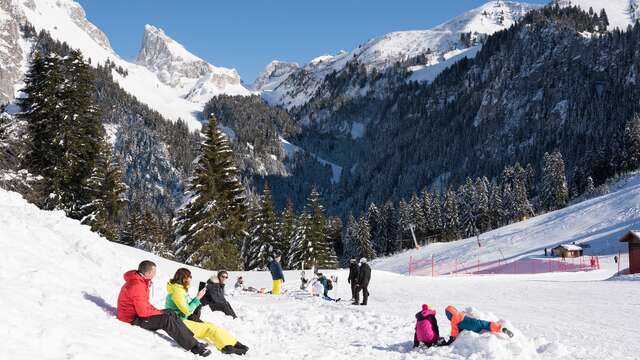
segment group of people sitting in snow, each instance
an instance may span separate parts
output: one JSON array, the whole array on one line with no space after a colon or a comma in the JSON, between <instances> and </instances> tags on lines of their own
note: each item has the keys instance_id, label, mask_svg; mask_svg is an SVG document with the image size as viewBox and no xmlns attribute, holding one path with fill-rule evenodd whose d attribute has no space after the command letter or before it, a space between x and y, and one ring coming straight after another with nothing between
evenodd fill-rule
<instances>
[{"instance_id":1,"label":"group of people sitting in snow","mask_svg":"<svg viewBox=\"0 0 640 360\"><path fill-rule=\"evenodd\" d=\"M117 310L117 318L121 321L153 331L162 329L183 348L203 357L209 356L212 352L207 347L209 343L224 354L245 355L249 349L226 330L210 322L201 320L201 313L203 306L207 306L213 311L219 311L236 319L237 315L225 297L225 285L229 276L226 271L220 271L201 286L195 298L189 298L188 293L192 280L191 272L185 268L179 268L166 285L167 293L165 301L165 309L161 310L154 307L149 300L149 290L157 271L156 263L146 260L140 263L137 270L130 270L124 274L125 283L122 287L118 297ZM414 348L424 344L426 347L451 345L461 331L504 333L513 338L513 333L497 323L474 318L450 305L445 310L446 317L451 323L451 333L448 340L440 337L435 309L425 304L415 316L416 320L414 339ZM351 259L349 277L353 298L353 304L359 304L359 291L363 291L363 301L360 305L366 305L369 294L367 289L372 271L364 258L357 265L355 259ZM313 295L322 296L328 300L332 300L328 294L337 278L328 279L321 273L316 273L315 278L310 281L305 278L303 271L301 289L311 286ZM273 280L272 294L280 294L284 276L278 257L270 257L268 266ZM254 287L245 287L243 278L239 276L234 287L237 291L257 291Z\"/></svg>"},{"instance_id":2,"label":"group of people sitting in snow","mask_svg":"<svg viewBox=\"0 0 640 360\"><path fill-rule=\"evenodd\" d=\"M415 314L416 321L414 337L414 347L419 347L421 344L427 347L436 346L446 346L451 344L461 331L470 331L478 333L488 331L492 333L504 333L513 338L513 333L508 329L497 323L474 318L461 311L452 306L447 306L445 310L445 314L451 325L451 332L448 341L439 335L439 329L436 317L436 310L423 303L421 311Z\"/></svg>"},{"instance_id":3,"label":"group of people sitting in snow","mask_svg":"<svg viewBox=\"0 0 640 360\"><path fill-rule=\"evenodd\" d=\"M203 357L210 355L211 351L207 348L208 344L213 344L221 353L243 355L248 351L248 347L240 342L227 331L210 322L200 320L200 313L203 305L208 305L212 311L221 311L235 319L235 313L224 297L224 288L228 275L226 271L220 271L216 276L211 278L192 300L188 297L188 292L192 279L191 272L185 268L179 268L167 284L167 294L165 302L165 309L161 310L154 307L149 300L149 290L156 273L156 263L146 260L140 263L137 270L128 271L124 275L125 282L118 296L117 311L117 318L121 321L153 331L162 329L183 348Z\"/></svg>"}]
</instances>

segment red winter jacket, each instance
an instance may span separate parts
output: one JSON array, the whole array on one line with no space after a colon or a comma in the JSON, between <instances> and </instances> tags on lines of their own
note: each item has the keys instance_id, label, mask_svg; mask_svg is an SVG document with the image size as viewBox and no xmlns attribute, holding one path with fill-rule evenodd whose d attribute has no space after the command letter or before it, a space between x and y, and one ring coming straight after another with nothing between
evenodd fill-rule
<instances>
[{"instance_id":1,"label":"red winter jacket","mask_svg":"<svg viewBox=\"0 0 640 360\"><path fill-rule=\"evenodd\" d=\"M122 287L118 297L117 310L117 318L123 322L132 323L138 317L147 317L162 314L162 312L149 303L149 288L151 284L150 280L146 279L135 270L131 270L124 274L125 283Z\"/></svg>"}]
</instances>

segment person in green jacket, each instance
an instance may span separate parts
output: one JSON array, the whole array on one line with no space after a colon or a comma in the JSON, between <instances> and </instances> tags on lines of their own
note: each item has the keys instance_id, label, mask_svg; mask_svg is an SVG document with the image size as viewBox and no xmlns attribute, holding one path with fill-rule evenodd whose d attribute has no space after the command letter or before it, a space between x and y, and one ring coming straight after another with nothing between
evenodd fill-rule
<instances>
[{"instance_id":1,"label":"person in green jacket","mask_svg":"<svg viewBox=\"0 0 640 360\"><path fill-rule=\"evenodd\" d=\"M188 292L192 277L190 271L185 268L180 268L176 272L173 278L168 282L167 287L166 308L175 312L194 335L198 339L204 340L214 345L221 353L243 355L248 351L248 347L241 343L225 330L209 322L200 322L192 321L187 319L200 304L200 299L204 296L206 289L201 290L194 299L189 299Z\"/></svg>"}]
</instances>

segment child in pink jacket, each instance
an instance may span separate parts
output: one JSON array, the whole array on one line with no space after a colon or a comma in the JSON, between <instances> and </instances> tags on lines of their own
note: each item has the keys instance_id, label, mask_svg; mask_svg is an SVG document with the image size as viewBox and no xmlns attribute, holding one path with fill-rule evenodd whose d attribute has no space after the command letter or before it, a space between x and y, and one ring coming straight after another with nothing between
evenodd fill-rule
<instances>
[{"instance_id":1,"label":"child in pink jacket","mask_svg":"<svg viewBox=\"0 0 640 360\"><path fill-rule=\"evenodd\" d=\"M445 343L444 339L439 336L439 330L436 318L436 311L430 308L424 303L420 312L416 313L416 322L414 338L414 347L417 347L421 344L425 344L427 347L443 345Z\"/></svg>"}]
</instances>

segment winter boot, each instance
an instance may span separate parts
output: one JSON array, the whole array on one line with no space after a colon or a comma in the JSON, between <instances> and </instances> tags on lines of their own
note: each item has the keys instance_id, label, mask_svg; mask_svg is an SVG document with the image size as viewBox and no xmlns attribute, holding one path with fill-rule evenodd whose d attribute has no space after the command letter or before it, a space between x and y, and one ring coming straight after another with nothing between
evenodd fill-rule
<instances>
[{"instance_id":1,"label":"winter boot","mask_svg":"<svg viewBox=\"0 0 640 360\"><path fill-rule=\"evenodd\" d=\"M198 342L191 350L191 352L200 356L205 357L211 355L211 350L208 349L206 344Z\"/></svg>"},{"instance_id":2,"label":"winter boot","mask_svg":"<svg viewBox=\"0 0 640 360\"><path fill-rule=\"evenodd\" d=\"M502 332L506 334L511 338L514 336L513 332L506 328L502 328Z\"/></svg>"}]
</instances>

